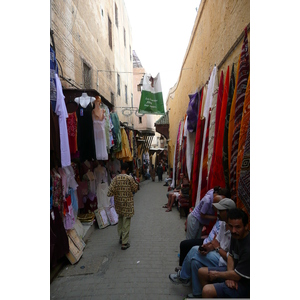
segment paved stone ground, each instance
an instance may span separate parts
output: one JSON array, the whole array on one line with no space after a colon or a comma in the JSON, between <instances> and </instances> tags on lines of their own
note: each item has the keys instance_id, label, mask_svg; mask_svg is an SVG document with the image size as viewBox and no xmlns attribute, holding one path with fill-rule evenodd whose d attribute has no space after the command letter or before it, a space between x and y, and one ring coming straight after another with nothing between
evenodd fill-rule
<instances>
[{"instance_id":1,"label":"paved stone ground","mask_svg":"<svg viewBox=\"0 0 300 300\"><path fill-rule=\"evenodd\" d=\"M135 205L135 214L131 221L130 241L131 247L123 252L119 243L116 226L110 226L104 229L96 229L87 241L82 258L77 264L65 266L64 268L50 286L50 299L124 299L164 299L184 299L187 294L191 292L191 287L178 286L171 283L168 277L169 273L174 273L174 269L178 264L179 243L185 238L184 226L185 218L180 218L177 208L167 213L162 207L166 202L167 187L163 186L163 182L158 182L156 176L156 182L148 180L141 183L141 188L134 197Z\"/></svg>"}]
</instances>

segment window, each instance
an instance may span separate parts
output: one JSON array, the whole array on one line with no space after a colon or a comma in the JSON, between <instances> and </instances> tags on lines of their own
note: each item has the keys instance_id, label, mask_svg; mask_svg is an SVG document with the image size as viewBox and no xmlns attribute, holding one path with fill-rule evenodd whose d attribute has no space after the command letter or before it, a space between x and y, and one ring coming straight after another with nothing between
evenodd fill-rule
<instances>
[{"instance_id":1,"label":"window","mask_svg":"<svg viewBox=\"0 0 300 300\"><path fill-rule=\"evenodd\" d=\"M117 87L118 95L120 95L120 76L121 75L117 74Z\"/></svg>"},{"instance_id":2,"label":"window","mask_svg":"<svg viewBox=\"0 0 300 300\"><path fill-rule=\"evenodd\" d=\"M84 61L83 63L83 80L84 88L89 89L92 87L91 80L91 69Z\"/></svg>"},{"instance_id":3,"label":"window","mask_svg":"<svg viewBox=\"0 0 300 300\"><path fill-rule=\"evenodd\" d=\"M108 35L109 45L112 50L112 24L110 19L108 15Z\"/></svg>"},{"instance_id":4,"label":"window","mask_svg":"<svg viewBox=\"0 0 300 300\"><path fill-rule=\"evenodd\" d=\"M142 117L139 117L139 124L142 124Z\"/></svg>"},{"instance_id":5,"label":"window","mask_svg":"<svg viewBox=\"0 0 300 300\"><path fill-rule=\"evenodd\" d=\"M127 85L125 85L125 103L128 104L127 90Z\"/></svg>"},{"instance_id":6,"label":"window","mask_svg":"<svg viewBox=\"0 0 300 300\"><path fill-rule=\"evenodd\" d=\"M115 4L115 23L118 28L118 8L116 2Z\"/></svg>"},{"instance_id":7,"label":"window","mask_svg":"<svg viewBox=\"0 0 300 300\"><path fill-rule=\"evenodd\" d=\"M130 57L130 62L132 60L131 47L130 45L129 47L129 51Z\"/></svg>"},{"instance_id":8,"label":"window","mask_svg":"<svg viewBox=\"0 0 300 300\"><path fill-rule=\"evenodd\" d=\"M124 27L124 45L126 48L126 31Z\"/></svg>"}]
</instances>

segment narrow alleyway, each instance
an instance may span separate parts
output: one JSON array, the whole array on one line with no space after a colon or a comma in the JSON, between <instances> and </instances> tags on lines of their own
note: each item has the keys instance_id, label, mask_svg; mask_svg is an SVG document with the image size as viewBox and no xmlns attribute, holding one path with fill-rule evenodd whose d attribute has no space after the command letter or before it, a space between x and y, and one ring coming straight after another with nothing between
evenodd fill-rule
<instances>
[{"instance_id":1,"label":"narrow alleyway","mask_svg":"<svg viewBox=\"0 0 300 300\"><path fill-rule=\"evenodd\" d=\"M135 214L131 221L130 241L131 247L125 251L122 251L118 239L116 226L110 226L104 229L96 229L89 238L81 260L75 265L69 265L64 268L50 286L51 299L126 299L163 299L184 299L187 294L191 292L191 287L176 286L170 282L168 276L178 264L179 243L185 238L184 226L185 218L180 218L179 213L175 207L171 212L167 212L162 207L167 201L166 195L167 187L163 186L163 182L158 182L156 176L156 182L148 180L141 183L141 188L134 197L135 203Z\"/></svg>"}]
</instances>

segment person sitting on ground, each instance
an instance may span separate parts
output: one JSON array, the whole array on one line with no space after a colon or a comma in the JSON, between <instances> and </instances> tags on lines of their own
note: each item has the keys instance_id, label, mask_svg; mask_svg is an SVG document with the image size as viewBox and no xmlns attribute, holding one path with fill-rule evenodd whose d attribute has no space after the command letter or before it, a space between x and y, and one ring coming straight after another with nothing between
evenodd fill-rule
<instances>
[{"instance_id":1,"label":"person sitting on ground","mask_svg":"<svg viewBox=\"0 0 300 300\"><path fill-rule=\"evenodd\" d=\"M169 177L167 178L165 178L165 182L164 186L169 186L168 182L171 181L172 181L173 176L173 172L171 167L170 170Z\"/></svg>"},{"instance_id":2,"label":"person sitting on ground","mask_svg":"<svg viewBox=\"0 0 300 300\"><path fill-rule=\"evenodd\" d=\"M169 279L176 284L187 284L190 280L192 283L193 294L188 294L187 298L201 297L202 287L198 278L198 269L202 267L214 267L219 266L226 270L227 251L229 251L231 235L228 224L226 223L228 219L227 216L230 209L236 208L236 204L232 199L224 198L218 203L213 204L215 210L217 210L218 218L220 221L220 229L211 242L205 243L201 246L193 246L184 260L181 270L174 274L169 274Z\"/></svg>"},{"instance_id":3,"label":"person sitting on ground","mask_svg":"<svg viewBox=\"0 0 300 300\"><path fill-rule=\"evenodd\" d=\"M188 216L187 221L187 226L186 239L200 239L201 237L203 226L209 224L213 219L213 221L217 219L213 208L212 203L216 203L225 197L230 198L230 193L228 189L222 188L218 186L213 188L215 189L210 189L206 194L200 201L199 203L194 209Z\"/></svg>"},{"instance_id":4,"label":"person sitting on ground","mask_svg":"<svg viewBox=\"0 0 300 300\"><path fill-rule=\"evenodd\" d=\"M187 178L183 178L183 183L181 184L181 188L179 192L175 192L175 193L169 195L169 199L167 204L163 206L163 208L167 208L166 212L168 212L172 211L173 203L174 205L175 200L177 200L179 196L181 196L187 198L189 197L189 182Z\"/></svg>"},{"instance_id":5,"label":"person sitting on ground","mask_svg":"<svg viewBox=\"0 0 300 300\"><path fill-rule=\"evenodd\" d=\"M227 256L227 270L220 269L219 267L213 268L210 267L206 268L200 268L198 271L198 277L203 288L202 293L202 298L250 298L250 233L248 229L248 216L242 209L233 209L228 212L228 223L231 233L231 241L230 250ZM211 282L215 282L217 281L223 281L220 282L209 284Z\"/></svg>"},{"instance_id":6,"label":"person sitting on ground","mask_svg":"<svg viewBox=\"0 0 300 300\"><path fill-rule=\"evenodd\" d=\"M181 188L181 185L183 181L184 175L183 173L180 173L179 177L180 176L179 182L178 180L177 185L174 189L173 189L167 192L166 197L167 195L168 201L169 199L169 195L175 193L175 192L179 192ZM166 203L165 205L166 207L168 203ZM170 187L173 188L173 186Z\"/></svg>"}]
</instances>

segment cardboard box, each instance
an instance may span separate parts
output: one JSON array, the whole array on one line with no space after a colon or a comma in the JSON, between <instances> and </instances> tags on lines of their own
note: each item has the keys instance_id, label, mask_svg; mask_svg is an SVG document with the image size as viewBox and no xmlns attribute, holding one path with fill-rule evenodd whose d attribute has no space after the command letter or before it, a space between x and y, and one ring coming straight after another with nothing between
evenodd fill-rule
<instances>
[{"instance_id":1,"label":"cardboard box","mask_svg":"<svg viewBox=\"0 0 300 300\"><path fill-rule=\"evenodd\" d=\"M69 246L69 253L66 254L66 256L72 265L79 261L83 253L83 251L78 249L74 243L73 243L72 239L68 236Z\"/></svg>"},{"instance_id":2,"label":"cardboard box","mask_svg":"<svg viewBox=\"0 0 300 300\"><path fill-rule=\"evenodd\" d=\"M82 238L79 237L75 229L72 229L67 231L67 234L75 245L79 250L83 250L84 249L86 245L82 239Z\"/></svg>"},{"instance_id":3,"label":"cardboard box","mask_svg":"<svg viewBox=\"0 0 300 300\"><path fill-rule=\"evenodd\" d=\"M99 228L102 229L110 225L110 223L105 210L104 208L98 208L98 209L94 211Z\"/></svg>"}]
</instances>

